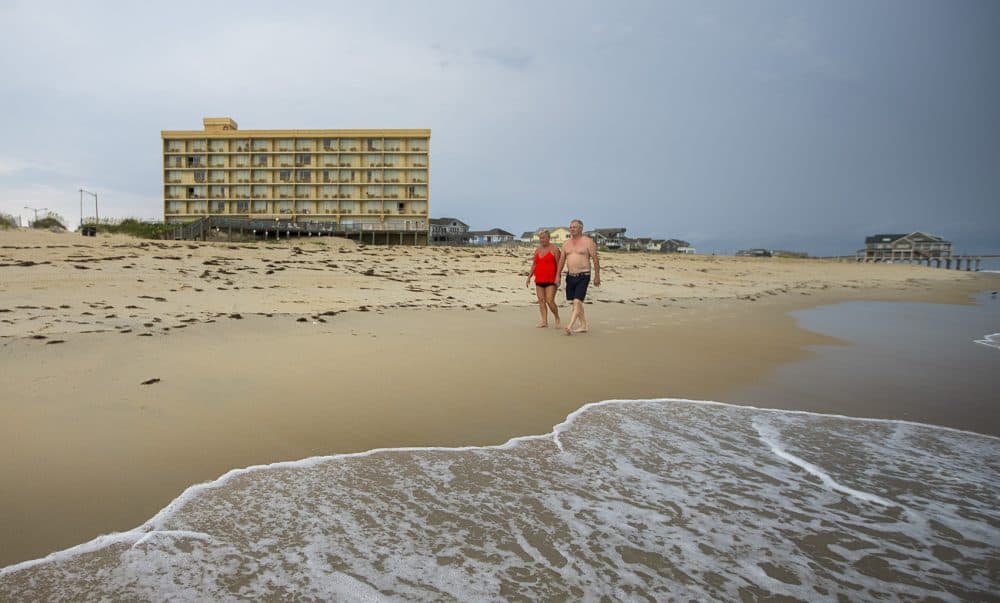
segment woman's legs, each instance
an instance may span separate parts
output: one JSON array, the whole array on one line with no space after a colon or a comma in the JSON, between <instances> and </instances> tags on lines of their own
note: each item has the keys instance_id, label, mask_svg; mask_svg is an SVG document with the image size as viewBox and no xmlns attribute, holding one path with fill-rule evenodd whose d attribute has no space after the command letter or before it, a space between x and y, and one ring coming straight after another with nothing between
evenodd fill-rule
<instances>
[{"instance_id":1,"label":"woman's legs","mask_svg":"<svg viewBox=\"0 0 1000 603\"><path fill-rule=\"evenodd\" d=\"M536 286L536 296L538 300L540 316L541 316L541 320L536 326L540 328L547 327L547 315L546 288Z\"/></svg>"},{"instance_id":2,"label":"woman's legs","mask_svg":"<svg viewBox=\"0 0 1000 603\"><path fill-rule=\"evenodd\" d=\"M555 318L555 327L560 329L561 323L558 308L558 306L555 300L557 289L555 286L545 287L545 302Z\"/></svg>"}]
</instances>

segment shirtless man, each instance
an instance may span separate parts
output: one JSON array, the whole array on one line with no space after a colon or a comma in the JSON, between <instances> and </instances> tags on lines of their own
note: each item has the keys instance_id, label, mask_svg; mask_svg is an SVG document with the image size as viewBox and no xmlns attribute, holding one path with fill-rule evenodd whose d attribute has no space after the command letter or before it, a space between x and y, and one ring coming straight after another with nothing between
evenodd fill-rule
<instances>
[{"instance_id":1,"label":"shirtless man","mask_svg":"<svg viewBox=\"0 0 1000 603\"><path fill-rule=\"evenodd\" d=\"M572 304L573 308L571 317L565 328L566 335L588 332L589 324L585 315L583 302L591 279L591 262L593 266L593 285L600 287L600 269L596 244L590 237L583 235L583 224L581 220L573 219L569 227L571 236L563 244L557 272L557 284L565 265L567 269L566 286L566 297ZM580 326L574 328L578 321Z\"/></svg>"}]
</instances>

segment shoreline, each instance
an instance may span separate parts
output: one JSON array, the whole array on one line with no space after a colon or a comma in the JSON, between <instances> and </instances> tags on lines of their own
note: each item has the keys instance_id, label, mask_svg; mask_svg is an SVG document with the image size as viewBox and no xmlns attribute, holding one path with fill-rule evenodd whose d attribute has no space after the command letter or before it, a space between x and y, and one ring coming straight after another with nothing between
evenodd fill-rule
<instances>
[{"instance_id":1,"label":"shoreline","mask_svg":"<svg viewBox=\"0 0 1000 603\"><path fill-rule=\"evenodd\" d=\"M363 290L369 309L321 314L329 301L307 301L304 313L279 313L183 323L199 308L159 313L172 329L145 338L110 326L102 333L76 333L51 319L17 321L13 328L24 334L0 338L0 361L18 378L2 406L10 420L1 428L3 445L0 479L13 486L0 495L0 531L6 544L0 568L142 524L192 484L214 480L234 468L381 448L483 446L550 430L583 405L600 400L682 398L726 402L727 395L772 373L781 366L813 355L808 346L841 342L800 328L789 311L852 300L898 300L972 304L971 296L997 280L964 274L920 276L919 268L897 267L898 278L881 289L820 277L800 289L723 298L677 296L674 289L650 286L661 267L695 269L710 261L713 270L774 269L774 264L649 257L611 256L611 282L590 292L591 333L567 338L552 329L536 329L537 311L530 302L487 304L474 284L487 289L484 299L500 297L504 279L519 280L520 257L489 256L500 267L475 269L478 254L439 250L365 249L346 251L393 263L432 261L435 256L462 256L432 270L453 273L432 301L456 297L465 307L398 307L394 291ZM166 297L174 281L127 291L115 272L108 278L87 274L85 299L118 308L139 295ZM27 305L58 307L62 285L30 278L16 293L33 299ZM341 299L355 294L310 272L284 279L283 284L320 289L336 285ZM179 267L195 275L220 249L206 245ZM137 267L162 250L155 248L124 260ZM811 271L837 264L812 262L790 266ZM372 278L356 272L345 277L367 288ZM415 298L414 284L385 282ZM47 339L30 339L40 324L49 324ZM294 255L291 246L258 251ZM785 285L765 282L754 287L772 291ZM177 260L160 260L145 268L154 270ZM254 302L252 284L239 302Z\"/></svg>"}]
</instances>

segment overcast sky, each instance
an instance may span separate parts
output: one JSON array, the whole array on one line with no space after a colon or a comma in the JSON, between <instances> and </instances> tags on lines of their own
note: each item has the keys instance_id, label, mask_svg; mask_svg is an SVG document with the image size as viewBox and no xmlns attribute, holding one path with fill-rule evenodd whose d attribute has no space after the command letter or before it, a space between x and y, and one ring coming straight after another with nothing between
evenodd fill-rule
<instances>
[{"instance_id":1,"label":"overcast sky","mask_svg":"<svg viewBox=\"0 0 1000 603\"><path fill-rule=\"evenodd\" d=\"M952 239L958 252L1000 252L1000 4L994 0L643 2L292 2L0 2L0 212L31 216L24 206L53 208L74 225L79 221L79 187L100 193L101 215L162 219L161 129L201 129L204 116L232 116L242 129L431 128L431 217L458 217L477 229L499 227L515 233L583 218L587 227L627 227L627 235L687 238L701 251L731 252L744 246L802 250L817 254L848 254L862 246L865 234L922 230Z\"/></svg>"}]
</instances>

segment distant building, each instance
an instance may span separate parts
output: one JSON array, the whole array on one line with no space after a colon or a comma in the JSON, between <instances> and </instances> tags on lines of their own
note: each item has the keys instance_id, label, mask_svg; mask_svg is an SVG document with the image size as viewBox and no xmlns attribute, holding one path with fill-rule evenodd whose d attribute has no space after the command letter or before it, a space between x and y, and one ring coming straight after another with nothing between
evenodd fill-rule
<instances>
[{"instance_id":1,"label":"distant building","mask_svg":"<svg viewBox=\"0 0 1000 603\"><path fill-rule=\"evenodd\" d=\"M409 232L427 236L429 203L429 129L379 129L239 130L233 118L203 118L203 130L162 130L163 222L180 223L207 216L264 220L281 220L331 223L345 231Z\"/></svg>"},{"instance_id":2,"label":"distant building","mask_svg":"<svg viewBox=\"0 0 1000 603\"><path fill-rule=\"evenodd\" d=\"M690 248L691 246L689 242L677 239L669 239L661 244L660 251L667 252L680 252L681 248Z\"/></svg>"},{"instance_id":3,"label":"distant building","mask_svg":"<svg viewBox=\"0 0 1000 603\"><path fill-rule=\"evenodd\" d=\"M865 238L865 249L858 250L857 255L858 261L916 260L934 258L947 258L951 256L952 250L952 242L945 240L941 237L923 232L918 231L908 234L877 234Z\"/></svg>"},{"instance_id":4,"label":"distant building","mask_svg":"<svg viewBox=\"0 0 1000 603\"><path fill-rule=\"evenodd\" d=\"M771 251L761 248L755 248L742 250L737 251L735 255L742 257L772 257Z\"/></svg>"},{"instance_id":5,"label":"distant building","mask_svg":"<svg viewBox=\"0 0 1000 603\"><path fill-rule=\"evenodd\" d=\"M595 241L597 247L605 247L608 249L622 249L625 236L626 228L600 228L585 232Z\"/></svg>"},{"instance_id":6,"label":"distant building","mask_svg":"<svg viewBox=\"0 0 1000 603\"><path fill-rule=\"evenodd\" d=\"M570 238L570 233L567 227L561 226L557 226L553 227L541 227L532 232L530 242L534 244L539 244L539 233L544 230L550 231L550 242L553 244L560 245Z\"/></svg>"},{"instance_id":7,"label":"distant building","mask_svg":"<svg viewBox=\"0 0 1000 603\"><path fill-rule=\"evenodd\" d=\"M430 235L432 243L445 244L460 244L465 240L466 234L469 230L469 226L460 220L448 217L430 219Z\"/></svg>"},{"instance_id":8,"label":"distant building","mask_svg":"<svg viewBox=\"0 0 1000 603\"><path fill-rule=\"evenodd\" d=\"M660 252L664 241L659 239L650 239L645 246L645 251L656 252Z\"/></svg>"},{"instance_id":9,"label":"distant building","mask_svg":"<svg viewBox=\"0 0 1000 603\"><path fill-rule=\"evenodd\" d=\"M508 242L512 242L515 238L514 234L498 228L485 231L470 231L466 233L466 241L472 245L490 245Z\"/></svg>"}]
</instances>

